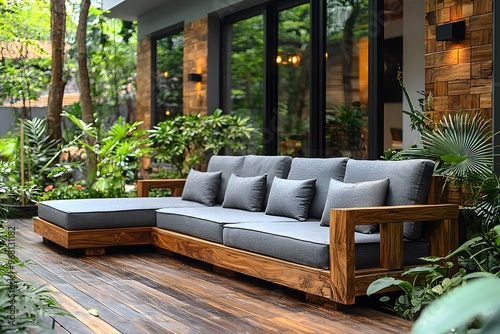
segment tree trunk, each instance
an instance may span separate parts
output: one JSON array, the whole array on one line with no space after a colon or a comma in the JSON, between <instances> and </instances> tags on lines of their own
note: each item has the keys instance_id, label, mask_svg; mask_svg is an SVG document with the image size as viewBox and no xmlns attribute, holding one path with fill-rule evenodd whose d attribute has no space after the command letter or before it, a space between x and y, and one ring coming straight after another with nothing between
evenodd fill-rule
<instances>
[{"instance_id":1,"label":"tree trunk","mask_svg":"<svg viewBox=\"0 0 500 334\"><path fill-rule=\"evenodd\" d=\"M88 72L86 43L88 14L91 0L81 0L79 21L77 31L77 42L78 62L80 85L80 104L82 112L82 120L88 124L93 124L94 120L90 88L89 72ZM87 185L91 187L95 179L97 166L97 158L95 154L92 150L87 149L86 172ZM90 145L95 145L95 139L89 136L85 136L85 141Z\"/></svg>"},{"instance_id":2,"label":"tree trunk","mask_svg":"<svg viewBox=\"0 0 500 334\"><path fill-rule=\"evenodd\" d=\"M66 11L65 0L51 0L51 33L52 59L51 79L49 89L47 110L46 115L48 135L55 140L59 140L62 138L61 127L61 122L62 104L66 82L64 79L64 56L66 20Z\"/></svg>"}]
</instances>

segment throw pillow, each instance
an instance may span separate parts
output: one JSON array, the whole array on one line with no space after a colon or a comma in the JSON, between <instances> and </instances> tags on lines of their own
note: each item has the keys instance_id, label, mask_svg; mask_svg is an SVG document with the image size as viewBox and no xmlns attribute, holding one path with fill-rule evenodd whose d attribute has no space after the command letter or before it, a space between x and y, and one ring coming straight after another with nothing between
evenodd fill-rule
<instances>
[{"instance_id":1,"label":"throw pillow","mask_svg":"<svg viewBox=\"0 0 500 334\"><path fill-rule=\"evenodd\" d=\"M320 223L323 226L329 226L330 222L330 208L337 208L365 207L374 206L380 206L385 204L389 183L389 178L379 180L354 183L346 183L331 179L330 182L329 189L323 213ZM355 225L355 231L363 233L371 233L377 229L377 224L372 224L370 225Z\"/></svg>"},{"instance_id":2,"label":"throw pillow","mask_svg":"<svg viewBox=\"0 0 500 334\"><path fill-rule=\"evenodd\" d=\"M302 221L307 220L309 208L315 191L316 179L298 180L281 179L281 178L274 177L269 196L267 206L265 212L268 215L273 215L289 217Z\"/></svg>"},{"instance_id":3,"label":"throw pillow","mask_svg":"<svg viewBox=\"0 0 500 334\"><path fill-rule=\"evenodd\" d=\"M184 200L194 201L209 206L213 206L219 189L222 172L202 172L191 169L187 177L181 198Z\"/></svg>"},{"instance_id":4,"label":"throw pillow","mask_svg":"<svg viewBox=\"0 0 500 334\"><path fill-rule=\"evenodd\" d=\"M253 177L240 177L232 174L229 179L222 207L227 208L235 208L250 211L261 211L264 197L266 193L267 186L267 174Z\"/></svg>"}]
</instances>

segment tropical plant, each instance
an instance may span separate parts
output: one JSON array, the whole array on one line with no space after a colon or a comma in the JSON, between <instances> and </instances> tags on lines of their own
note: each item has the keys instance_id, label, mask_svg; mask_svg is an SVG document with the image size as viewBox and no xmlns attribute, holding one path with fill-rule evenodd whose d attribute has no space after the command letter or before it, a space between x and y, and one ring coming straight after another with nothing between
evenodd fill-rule
<instances>
[{"instance_id":1,"label":"tropical plant","mask_svg":"<svg viewBox=\"0 0 500 334\"><path fill-rule=\"evenodd\" d=\"M447 256L441 257L425 257L421 259L429 263L427 265L415 267L404 272L402 276L412 276L413 280L401 280L390 277L383 277L371 283L367 290L367 295L372 295L386 288L394 286L399 287L402 293L393 304L389 304L390 297L384 296L379 299L388 305L398 316L411 320L417 319L422 311L426 307L441 296L472 279L487 277L500 277L500 224L491 230L486 237L478 236L467 241ZM455 274L450 270L455 264L449 260L457 256L460 257L461 266ZM426 275L423 279L420 275Z\"/></svg>"},{"instance_id":2,"label":"tropical plant","mask_svg":"<svg viewBox=\"0 0 500 334\"><path fill-rule=\"evenodd\" d=\"M101 134L98 128L93 124L87 124L72 114L63 113L63 116L68 118L72 122L82 131L82 134L89 136L95 139L95 144L91 146L84 140L78 139L77 143L88 150L92 150L97 155L97 176L95 180L92 184L87 184L91 197L122 197L126 196L125 187L126 183L133 183L137 177L136 172L140 164L139 159L150 154L150 142L146 135L146 131L138 129L141 122L127 123L121 117L107 130Z\"/></svg>"},{"instance_id":3,"label":"tropical plant","mask_svg":"<svg viewBox=\"0 0 500 334\"><path fill-rule=\"evenodd\" d=\"M483 334L500 333L500 299L496 296L500 295L500 279L487 277L469 282L446 294L427 307L422 313L413 326L411 332L413 334L442 333L466 333L475 328L474 333Z\"/></svg>"},{"instance_id":4,"label":"tropical plant","mask_svg":"<svg viewBox=\"0 0 500 334\"><path fill-rule=\"evenodd\" d=\"M1 219L0 224L0 332L17 333L51 332L55 323L54 316L72 316L69 312L59 306L51 295L47 287L43 285L34 284L24 280L16 274L16 268L24 267L30 264L28 261L21 261L15 254L15 227L6 225L5 221ZM52 322L52 328L47 328L47 324Z\"/></svg>"},{"instance_id":5,"label":"tropical plant","mask_svg":"<svg viewBox=\"0 0 500 334\"><path fill-rule=\"evenodd\" d=\"M410 281L397 279L390 277L383 277L371 283L367 290L367 295L369 296L391 286L396 286L400 288L403 293L396 299L393 304L389 303L391 297L385 296L381 297L380 300L385 303L400 317L410 320L415 320L421 312L423 308L443 294L457 286L462 284L465 270L461 269L456 273L450 277L449 273L454 264L447 261L444 267L434 263L437 260L441 260L441 258L434 258L430 257L421 259L429 261L429 265L412 268L402 273L402 276L410 276L414 278Z\"/></svg>"},{"instance_id":6,"label":"tropical plant","mask_svg":"<svg viewBox=\"0 0 500 334\"><path fill-rule=\"evenodd\" d=\"M406 101L407 101L410 110L402 110L403 113L409 116L410 122L410 127L412 130L416 130L421 133L428 131L432 131L434 128L434 119L428 116L434 111L432 104L433 95L429 94L426 100L425 96L425 92L417 92L423 97L418 100L420 110L416 109L413 104L409 94L403 82L403 74L400 68L397 74L397 80L401 88Z\"/></svg>"},{"instance_id":7,"label":"tropical plant","mask_svg":"<svg viewBox=\"0 0 500 334\"><path fill-rule=\"evenodd\" d=\"M47 176L50 171L50 164L51 160L58 156L59 150L58 143L50 138L47 132L47 125L45 119L41 118L33 118L20 121L15 127L16 130L7 137L0 139L0 149L3 159L0 163L0 182L9 189L2 197L2 202L25 204L34 201L39 193L39 187L47 182ZM23 132L19 129L23 126Z\"/></svg>"},{"instance_id":8,"label":"tropical plant","mask_svg":"<svg viewBox=\"0 0 500 334\"><path fill-rule=\"evenodd\" d=\"M468 113L460 112L446 116L431 130L428 129L421 132L422 142L422 147L409 148L403 151L403 156L415 158L428 158L437 162L436 173L458 180L466 181L473 180L477 177L483 178L490 175L492 171L492 135L489 121L479 115L471 117Z\"/></svg>"},{"instance_id":9,"label":"tropical plant","mask_svg":"<svg viewBox=\"0 0 500 334\"><path fill-rule=\"evenodd\" d=\"M236 115L223 114L221 109L216 109L212 115L179 115L172 119L161 122L148 131L154 147L154 157L157 162L166 162L172 164L180 177L185 177L191 168L200 168L207 160L208 154L216 154L225 148L234 152L240 150L244 150L246 146L246 142L250 140L255 130L248 124L249 118L242 118Z\"/></svg>"}]
</instances>

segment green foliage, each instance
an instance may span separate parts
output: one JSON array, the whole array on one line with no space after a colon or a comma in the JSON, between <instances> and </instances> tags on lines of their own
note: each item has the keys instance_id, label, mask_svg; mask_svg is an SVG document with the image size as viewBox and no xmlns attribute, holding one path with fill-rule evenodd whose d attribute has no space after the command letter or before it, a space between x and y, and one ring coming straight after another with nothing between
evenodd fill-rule
<instances>
[{"instance_id":1,"label":"green foliage","mask_svg":"<svg viewBox=\"0 0 500 334\"><path fill-rule=\"evenodd\" d=\"M90 6L87 27L87 47L89 78L93 103L94 116L109 126L119 118L119 104L129 105L135 98L135 90L136 54L137 46L135 24L128 23L118 19L106 17L100 9ZM77 55L76 36L68 32L70 45L68 66L71 73L77 71L73 68L77 63ZM128 114L132 113L131 109L127 110ZM125 119L130 120L130 114Z\"/></svg>"},{"instance_id":2,"label":"green foliage","mask_svg":"<svg viewBox=\"0 0 500 334\"><path fill-rule=\"evenodd\" d=\"M422 142L422 147L409 148L403 152L403 156L414 157L428 158L437 162L436 173L462 181L466 181L478 176L480 177L489 176L492 171L491 165L492 161L492 134L490 128L489 121L478 115L471 117L466 113L456 113L443 118L432 130L425 130L421 132Z\"/></svg>"},{"instance_id":3,"label":"green foliage","mask_svg":"<svg viewBox=\"0 0 500 334\"><path fill-rule=\"evenodd\" d=\"M403 293L395 300L393 306L388 303L390 298L385 296L380 299L389 305L395 312L400 317L410 320L416 319L424 307L446 292L463 283L464 269L460 269L457 273L449 278L449 269L453 266L453 262L446 262L445 267L432 263L442 258L423 258L431 263L427 265L410 269L404 272L401 276L410 276L414 278L409 282L405 280L400 280L389 277L380 278L369 285L367 292L368 296L378 292L383 289L393 286L398 286Z\"/></svg>"},{"instance_id":4,"label":"green foliage","mask_svg":"<svg viewBox=\"0 0 500 334\"><path fill-rule=\"evenodd\" d=\"M218 109L211 115L180 115L172 119L162 122L158 124L148 131L149 135L154 147L154 157L159 162L167 162L173 164L180 176L186 176L191 168L200 168L206 160L209 153L216 154L225 147L233 152L245 149L247 141L250 141L255 130L248 124L249 118L241 118L235 115L222 114L222 110Z\"/></svg>"},{"instance_id":5,"label":"green foliage","mask_svg":"<svg viewBox=\"0 0 500 334\"><path fill-rule=\"evenodd\" d=\"M461 267L465 268L470 272L485 272L500 276L500 225L498 225L485 232L480 232L479 236L473 237L467 241L449 256L460 255L459 259ZM476 214L473 211L472 214Z\"/></svg>"},{"instance_id":6,"label":"green foliage","mask_svg":"<svg viewBox=\"0 0 500 334\"><path fill-rule=\"evenodd\" d=\"M0 8L2 15L0 15L0 49L2 56L0 60L0 99L3 103L6 99L10 103L23 102L25 107L29 107L28 100L37 98L46 87L50 79L50 60L45 49L40 45L40 41L48 41L50 37L50 13L47 1L31 0L22 0L20 1L8 1L0 3Z\"/></svg>"},{"instance_id":7,"label":"green foliage","mask_svg":"<svg viewBox=\"0 0 500 334\"><path fill-rule=\"evenodd\" d=\"M126 196L125 189L125 184L133 182L136 178L135 173L139 166L139 158L149 155L150 149L150 142L146 135L146 131L138 129L141 122L127 123L121 117L108 129L102 135L98 128L92 124L87 124L73 115L65 112L63 115L76 125L83 133L96 139L96 143L92 146L81 139L77 141L80 146L93 151L97 156L97 178L93 185L86 185L90 190L91 197L122 197Z\"/></svg>"},{"instance_id":8,"label":"green foliage","mask_svg":"<svg viewBox=\"0 0 500 334\"><path fill-rule=\"evenodd\" d=\"M432 104L432 93L428 97L426 102L425 98L425 92L420 92L418 93L424 97L418 100L419 102L420 110L414 108L414 107L408 92L403 82L402 72L399 68L397 78L398 82L402 89L403 94L409 106L410 110L402 110L403 113L409 116L410 120L410 127L412 130L416 130L421 134L429 131L433 132L434 125L433 120L428 117L427 113L433 111Z\"/></svg>"},{"instance_id":9,"label":"green foliage","mask_svg":"<svg viewBox=\"0 0 500 334\"><path fill-rule=\"evenodd\" d=\"M368 36L369 6L369 0L329 0L327 3L327 9L328 13L327 18L327 24L329 28L329 41L341 40L345 38L352 38L356 40L360 38ZM348 17L348 22L346 22L346 17Z\"/></svg>"},{"instance_id":10,"label":"green foliage","mask_svg":"<svg viewBox=\"0 0 500 334\"><path fill-rule=\"evenodd\" d=\"M333 136L337 144L339 150L338 154L340 155L345 154L346 150L356 151L360 149L361 143L361 131L367 124L366 112L363 110L359 101L353 102L351 107L344 104L339 105L335 108L327 112L326 118L329 129L333 129L328 134L329 139Z\"/></svg>"},{"instance_id":11,"label":"green foliage","mask_svg":"<svg viewBox=\"0 0 500 334\"><path fill-rule=\"evenodd\" d=\"M412 276L414 280L408 281L395 279L391 277L381 278L371 283L367 290L367 295L371 295L391 286L398 286L403 293L390 306L398 316L411 320L415 320L423 309L446 293L465 284L470 280L479 278L500 277L500 224L492 229L486 237L476 237L467 241L454 251L445 257L428 257L422 258L428 265L416 267L405 271L402 275ZM460 256L460 262L465 263L456 273L450 276L450 269L455 265L448 260L456 256ZM380 300L388 304L390 297L384 296ZM444 266L438 265L444 261ZM419 275L426 275L423 279ZM496 299L490 295L490 299ZM464 268L468 268L469 272Z\"/></svg>"},{"instance_id":12,"label":"green foliage","mask_svg":"<svg viewBox=\"0 0 500 334\"><path fill-rule=\"evenodd\" d=\"M43 193L40 198L40 201L60 199L73 199L90 198L90 193L85 187L85 185L83 181L78 181L74 183L57 183L54 185L48 185L44 188Z\"/></svg>"},{"instance_id":13,"label":"green foliage","mask_svg":"<svg viewBox=\"0 0 500 334\"><path fill-rule=\"evenodd\" d=\"M0 151L4 160L0 162L0 183L6 186L10 190L0 196L3 203L21 203L24 199L28 201L36 200L39 193L39 187L47 182L47 176L50 171L50 164L51 158L58 156L59 150L58 143L50 138L47 134L47 125L45 119L41 118L34 118L30 120L28 119L22 121L23 125L24 141L24 185L21 181L21 162L20 155L21 149L20 145L21 141L21 122L17 123L15 127L15 132L9 137L2 138L0 141Z\"/></svg>"},{"instance_id":14,"label":"green foliage","mask_svg":"<svg viewBox=\"0 0 500 334\"><path fill-rule=\"evenodd\" d=\"M16 272L16 268L25 267L30 262L22 261L15 255L15 231L13 227L5 228L5 221L0 221L0 327L0 331L12 333L52 332L53 328L47 328L46 323L54 320L49 318L56 316L72 316L69 312L59 306L51 295L46 286L34 284L24 280L19 277Z\"/></svg>"},{"instance_id":15,"label":"green foliage","mask_svg":"<svg viewBox=\"0 0 500 334\"><path fill-rule=\"evenodd\" d=\"M389 148L383 152L383 154L380 158L383 160L390 160L395 161L400 160L404 160L407 158L402 157L402 151L401 149L397 149Z\"/></svg>"},{"instance_id":16,"label":"green foliage","mask_svg":"<svg viewBox=\"0 0 500 334\"><path fill-rule=\"evenodd\" d=\"M498 297L500 294L500 280L497 278L482 278L470 282L453 290L427 307L423 312L412 328L411 333L416 334L439 333L473 333L491 334L500 332L500 300Z\"/></svg>"}]
</instances>

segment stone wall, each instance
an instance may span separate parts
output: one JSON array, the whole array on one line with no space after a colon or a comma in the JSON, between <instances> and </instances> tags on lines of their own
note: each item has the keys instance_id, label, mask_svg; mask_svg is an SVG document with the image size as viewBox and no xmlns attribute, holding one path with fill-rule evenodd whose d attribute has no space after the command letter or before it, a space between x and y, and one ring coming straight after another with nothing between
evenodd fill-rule
<instances>
[{"instance_id":1,"label":"stone wall","mask_svg":"<svg viewBox=\"0 0 500 334\"><path fill-rule=\"evenodd\" d=\"M471 111L475 113L481 113L487 118L492 118L492 98L493 80L492 76L493 38L493 5L492 0L426 0L425 70L425 91L434 95L432 106L435 111L434 118L439 119L441 114L446 114L461 110ZM466 32L465 39L457 41L436 41L436 26L443 24L462 20L466 21Z\"/></svg>"},{"instance_id":2,"label":"stone wall","mask_svg":"<svg viewBox=\"0 0 500 334\"><path fill-rule=\"evenodd\" d=\"M206 17L185 25L184 30L184 58L183 79L184 83L183 88L183 108L184 114L207 114L207 98L206 94L208 45L208 20ZM202 82L194 82L188 81L188 73L197 73L202 75Z\"/></svg>"}]
</instances>

